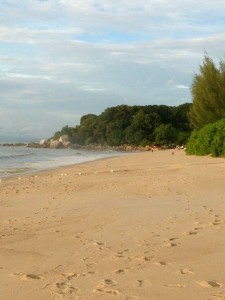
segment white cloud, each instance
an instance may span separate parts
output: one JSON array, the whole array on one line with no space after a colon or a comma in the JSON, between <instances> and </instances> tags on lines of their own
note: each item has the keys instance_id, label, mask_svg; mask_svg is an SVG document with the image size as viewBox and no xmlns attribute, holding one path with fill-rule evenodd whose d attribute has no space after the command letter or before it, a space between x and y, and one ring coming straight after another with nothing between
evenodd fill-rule
<instances>
[{"instance_id":1,"label":"white cloud","mask_svg":"<svg viewBox=\"0 0 225 300\"><path fill-rule=\"evenodd\" d=\"M191 87L187 86L181 84L175 85L176 88L181 89L191 89L189 88Z\"/></svg>"},{"instance_id":2,"label":"white cloud","mask_svg":"<svg viewBox=\"0 0 225 300\"><path fill-rule=\"evenodd\" d=\"M98 92L105 91L105 88L91 86L85 85L83 86L81 86L80 89L85 91L92 92Z\"/></svg>"},{"instance_id":3,"label":"white cloud","mask_svg":"<svg viewBox=\"0 0 225 300\"><path fill-rule=\"evenodd\" d=\"M50 80L53 78L49 76L39 75L26 74L16 73L7 73L6 76L10 78L14 78L29 79L37 79Z\"/></svg>"},{"instance_id":4,"label":"white cloud","mask_svg":"<svg viewBox=\"0 0 225 300\"><path fill-rule=\"evenodd\" d=\"M26 27L10 26L0 26L0 38L1 42L6 42L24 44L39 44L44 43L48 44L56 41L60 41L69 40L73 37L77 35L82 33L82 30L76 29L77 28L57 29L31 29Z\"/></svg>"}]
</instances>

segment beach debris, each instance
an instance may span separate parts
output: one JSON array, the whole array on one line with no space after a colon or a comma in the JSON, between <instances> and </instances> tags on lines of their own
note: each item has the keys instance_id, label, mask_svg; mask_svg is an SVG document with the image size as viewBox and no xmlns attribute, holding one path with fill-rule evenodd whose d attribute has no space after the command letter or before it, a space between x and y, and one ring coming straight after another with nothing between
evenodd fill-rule
<instances>
[{"instance_id":1,"label":"beach debris","mask_svg":"<svg viewBox=\"0 0 225 300\"><path fill-rule=\"evenodd\" d=\"M21 177L18 177L18 180L21 180Z\"/></svg>"},{"instance_id":2,"label":"beach debris","mask_svg":"<svg viewBox=\"0 0 225 300\"><path fill-rule=\"evenodd\" d=\"M78 175L81 175L83 173L79 172Z\"/></svg>"},{"instance_id":3,"label":"beach debris","mask_svg":"<svg viewBox=\"0 0 225 300\"><path fill-rule=\"evenodd\" d=\"M115 171L113 170L109 171L112 173Z\"/></svg>"},{"instance_id":4,"label":"beach debris","mask_svg":"<svg viewBox=\"0 0 225 300\"><path fill-rule=\"evenodd\" d=\"M95 171L95 175L96 174L99 172Z\"/></svg>"}]
</instances>

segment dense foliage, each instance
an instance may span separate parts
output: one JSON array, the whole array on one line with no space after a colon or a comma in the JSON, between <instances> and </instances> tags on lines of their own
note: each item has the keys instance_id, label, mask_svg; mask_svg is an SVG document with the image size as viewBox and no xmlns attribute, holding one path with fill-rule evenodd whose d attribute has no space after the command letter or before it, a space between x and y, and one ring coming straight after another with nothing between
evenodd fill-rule
<instances>
[{"instance_id":1,"label":"dense foliage","mask_svg":"<svg viewBox=\"0 0 225 300\"><path fill-rule=\"evenodd\" d=\"M206 155L210 154L214 157L222 156L225 157L225 119L221 119L221 120L216 122L212 124L209 124L205 126L200 130L198 131L194 130L191 135L186 147L186 153L188 154L201 155Z\"/></svg>"},{"instance_id":2,"label":"dense foliage","mask_svg":"<svg viewBox=\"0 0 225 300\"><path fill-rule=\"evenodd\" d=\"M193 128L198 130L205 126L206 124L213 123L225 117L225 63L222 61L220 61L219 68L217 68L211 58L210 59L206 53L203 63L200 67L200 73L197 75L195 75L192 86L192 92L193 104L189 114L190 122Z\"/></svg>"},{"instance_id":3,"label":"dense foliage","mask_svg":"<svg viewBox=\"0 0 225 300\"><path fill-rule=\"evenodd\" d=\"M179 106L174 107L163 105L135 106L122 105L115 107L108 108L101 114L99 116L91 114L84 115L80 121L80 125L73 127L64 126L61 131L56 132L53 138L57 139L64 134L68 134L72 142L81 145L98 144L103 145L118 146L124 144L134 145L136 146L140 145L144 146L150 144L162 145L169 144L184 144L190 135L190 129L187 115L190 109L191 103L186 103Z\"/></svg>"}]
</instances>

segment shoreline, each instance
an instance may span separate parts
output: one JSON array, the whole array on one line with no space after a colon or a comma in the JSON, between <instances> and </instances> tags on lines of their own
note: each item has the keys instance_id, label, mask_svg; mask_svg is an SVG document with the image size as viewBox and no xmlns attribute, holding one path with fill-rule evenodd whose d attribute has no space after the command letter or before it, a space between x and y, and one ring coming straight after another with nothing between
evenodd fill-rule
<instances>
[{"instance_id":1,"label":"shoreline","mask_svg":"<svg viewBox=\"0 0 225 300\"><path fill-rule=\"evenodd\" d=\"M13 168L12 166L5 168L7 167L2 168L0 178L1 181L5 181L8 177L10 179L13 178L22 177L25 175L30 175L41 172L51 170L67 167L75 165L103 159L113 157L118 157L135 153L131 152L125 151L127 152L115 151L103 151L81 150L80 152L72 153L68 156L67 155L71 149L49 149L46 151L53 151L56 153L59 151L65 151L65 153L62 153L61 156L47 156L41 160L34 161L28 161L24 160L23 162L18 161L15 163L19 166ZM63 164L60 160L61 158L62 160L66 159ZM39 149L38 149L36 154L38 155ZM47 164L52 161L51 165ZM35 164L37 166L31 166ZM71 162L69 161L71 158Z\"/></svg>"},{"instance_id":2,"label":"shoreline","mask_svg":"<svg viewBox=\"0 0 225 300\"><path fill-rule=\"evenodd\" d=\"M3 298L13 300L38 300L73 299L90 300L133 299L202 300L225 296L225 276L223 271L225 267L225 207L224 184L225 176L224 159L220 158L188 156L181 150L176 150L173 155L171 150L134 153L118 157L106 158L66 167L43 171L32 175L25 175L20 181L16 178L0 183L1 226L0 235L0 274L1 284L0 291Z\"/></svg>"},{"instance_id":3,"label":"shoreline","mask_svg":"<svg viewBox=\"0 0 225 300\"><path fill-rule=\"evenodd\" d=\"M2 177L0 178L0 182L5 182L9 180L17 180L18 178L23 179L21 178L34 177L39 175L43 175L54 173L57 171L63 171L62 170L66 171L68 169L74 168L81 165L81 166L84 165L95 162L100 161L108 160L108 159L121 157L119 154L118 156L106 157L99 158L83 162L73 163L70 165L59 166L51 167L45 169L28 171L26 172L17 173L14 175L7 175L6 177ZM128 153L123 156L134 154L136 153ZM63 176L63 173L61 172L62 176ZM78 174L76 175L80 175L82 174Z\"/></svg>"}]
</instances>

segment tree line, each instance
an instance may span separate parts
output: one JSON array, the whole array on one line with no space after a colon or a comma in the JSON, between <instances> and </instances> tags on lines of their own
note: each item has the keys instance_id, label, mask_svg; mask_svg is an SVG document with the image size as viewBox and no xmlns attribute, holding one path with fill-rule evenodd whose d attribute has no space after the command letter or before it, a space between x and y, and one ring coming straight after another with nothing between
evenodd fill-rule
<instances>
[{"instance_id":1,"label":"tree line","mask_svg":"<svg viewBox=\"0 0 225 300\"><path fill-rule=\"evenodd\" d=\"M108 108L99 115L92 114L88 114L81 117L80 124L74 127L65 126L54 134L53 139L58 139L61 135L65 134L69 135L71 142L82 145L96 144L101 145L117 146L127 144L137 146L154 145L177 144L181 145L185 143L190 135L191 130L188 118L188 112L190 111L191 103L186 103L178 106L155 105L139 106L134 106L122 105Z\"/></svg>"}]
</instances>

